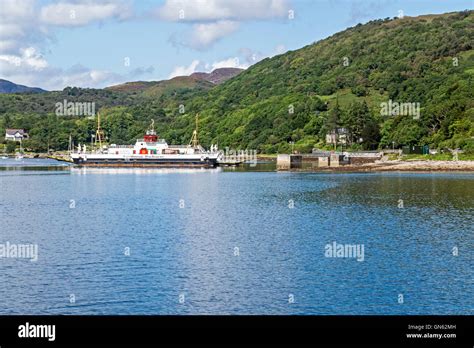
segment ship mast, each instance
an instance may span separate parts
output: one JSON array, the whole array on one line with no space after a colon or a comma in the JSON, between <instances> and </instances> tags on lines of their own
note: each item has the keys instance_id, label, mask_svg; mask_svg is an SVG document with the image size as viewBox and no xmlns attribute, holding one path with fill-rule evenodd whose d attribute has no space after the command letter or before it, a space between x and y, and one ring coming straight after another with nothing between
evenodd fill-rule
<instances>
[{"instance_id":1,"label":"ship mast","mask_svg":"<svg viewBox=\"0 0 474 348\"><path fill-rule=\"evenodd\" d=\"M152 119L149 127L146 131L146 133L144 136L144 141L148 143L153 143L157 142L158 138L158 137L156 134L154 127L154 119Z\"/></svg>"},{"instance_id":2,"label":"ship mast","mask_svg":"<svg viewBox=\"0 0 474 348\"><path fill-rule=\"evenodd\" d=\"M198 131L199 114L197 114L195 119L196 125L195 129L193 132L192 139L191 137L190 146L192 143L193 148L197 148L199 146Z\"/></svg>"},{"instance_id":3,"label":"ship mast","mask_svg":"<svg viewBox=\"0 0 474 348\"><path fill-rule=\"evenodd\" d=\"M102 148L102 141L104 137L104 133L102 129L101 130L100 119L100 113L98 113L97 126L97 128L95 138L95 144L94 144L97 148L97 143L99 146L99 148Z\"/></svg>"},{"instance_id":4,"label":"ship mast","mask_svg":"<svg viewBox=\"0 0 474 348\"><path fill-rule=\"evenodd\" d=\"M73 153L74 147L72 143L72 136L70 133L69 138L68 151L69 155L72 151Z\"/></svg>"},{"instance_id":5,"label":"ship mast","mask_svg":"<svg viewBox=\"0 0 474 348\"><path fill-rule=\"evenodd\" d=\"M154 128L154 121L155 123L154 119L151 119L151 123L148 130L147 129L147 134L156 134Z\"/></svg>"}]
</instances>

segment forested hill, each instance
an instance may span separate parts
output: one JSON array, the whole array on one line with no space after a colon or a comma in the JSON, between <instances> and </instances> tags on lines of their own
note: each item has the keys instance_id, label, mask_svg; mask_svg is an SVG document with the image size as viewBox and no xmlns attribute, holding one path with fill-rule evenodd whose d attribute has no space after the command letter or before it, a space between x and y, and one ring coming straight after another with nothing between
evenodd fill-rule
<instances>
[{"instance_id":1,"label":"forested hill","mask_svg":"<svg viewBox=\"0 0 474 348\"><path fill-rule=\"evenodd\" d=\"M40 88L32 87L16 84L6 80L2 79L0 79L0 93L39 93L46 92L46 91Z\"/></svg>"},{"instance_id":2,"label":"forested hill","mask_svg":"<svg viewBox=\"0 0 474 348\"><path fill-rule=\"evenodd\" d=\"M412 18L378 20L351 28L311 45L258 63L226 83L191 101L188 109L192 114L176 118L174 124L190 124L193 113L199 111L210 140L225 144L246 146L267 152L288 151L288 141L295 141L300 150L306 150L325 139L325 134L337 124L348 128L365 138L362 147L377 146L416 144L429 144L435 147L474 147L474 11ZM420 120L405 116L382 116L380 103L389 101L420 103Z\"/></svg>"},{"instance_id":3,"label":"forested hill","mask_svg":"<svg viewBox=\"0 0 474 348\"><path fill-rule=\"evenodd\" d=\"M425 144L438 148L462 148L474 151L474 10L455 13L379 20L356 26L298 50L261 61L223 84L207 89L189 89L158 96L137 94L125 96L117 92L110 96L102 111L107 132L112 143L128 143L141 133L150 118L154 118L160 134L171 142L187 142L194 125L193 119L196 113L200 114L200 137L203 144L217 143L221 146L257 149L261 152L284 152L289 150L289 142L295 142L295 149L308 152L313 146L325 147L326 133L334 129L345 128L351 148L373 148L414 144ZM53 137L57 149L66 146L69 132L79 141L84 141L91 133L94 126L92 119L36 115L35 110L19 110L15 95L0 95L0 109L3 119L0 127L31 128L33 146L39 146L46 136ZM408 103L419 106L418 114L382 113L382 104L389 103ZM35 96L24 95L20 98L40 98L46 94Z\"/></svg>"}]
</instances>

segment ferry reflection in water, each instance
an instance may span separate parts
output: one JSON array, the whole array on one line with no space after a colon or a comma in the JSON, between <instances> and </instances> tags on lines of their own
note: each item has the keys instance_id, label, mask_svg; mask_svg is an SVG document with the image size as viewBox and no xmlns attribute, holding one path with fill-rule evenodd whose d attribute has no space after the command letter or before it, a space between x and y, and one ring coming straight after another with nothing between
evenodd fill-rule
<instances>
[{"instance_id":1,"label":"ferry reflection in water","mask_svg":"<svg viewBox=\"0 0 474 348\"><path fill-rule=\"evenodd\" d=\"M105 168L83 167L73 167L70 169L72 174L78 174L82 175L89 174L104 174L108 175L119 174L129 174L140 175L163 174L189 174L210 173L214 173L221 172L222 168L219 167L215 168Z\"/></svg>"}]
</instances>

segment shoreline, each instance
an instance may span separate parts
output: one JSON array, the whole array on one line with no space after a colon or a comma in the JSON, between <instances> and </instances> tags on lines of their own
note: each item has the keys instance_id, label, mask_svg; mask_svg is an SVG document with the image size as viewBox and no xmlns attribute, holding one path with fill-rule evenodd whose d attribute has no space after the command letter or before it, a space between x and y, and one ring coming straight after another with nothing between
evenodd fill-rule
<instances>
[{"instance_id":1,"label":"shoreline","mask_svg":"<svg viewBox=\"0 0 474 348\"><path fill-rule=\"evenodd\" d=\"M451 161L433 160L394 160L392 161L377 161L373 163L368 163L357 165L342 165L338 167L325 167L311 166L312 162L303 161L302 166L289 169L280 169L275 171L285 172L289 172L338 173L346 173L355 172L359 173L368 172L467 172L469 173L474 172L474 160ZM71 163L63 156L53 155L46 156L41 154L38 156L25 155L25 158L36 159L52 159L61 162ZM266 163L276 161L268 157L258 157L258 162L262 161Z\"/></svg>"},{"instance_id":2,"label":"shoreline","mask_svg":"<svg viewBox=\"0 0 474 348\"><path fill-rule=\"evenodd\" d=\"M287 171L316 172L474 172L474 161L423 161L419 160L411 161L378 161L374 163L369 163L358 165L342 165L338 167L320 167L298 168L293 168Z\"/></svg>"}]
</instances>

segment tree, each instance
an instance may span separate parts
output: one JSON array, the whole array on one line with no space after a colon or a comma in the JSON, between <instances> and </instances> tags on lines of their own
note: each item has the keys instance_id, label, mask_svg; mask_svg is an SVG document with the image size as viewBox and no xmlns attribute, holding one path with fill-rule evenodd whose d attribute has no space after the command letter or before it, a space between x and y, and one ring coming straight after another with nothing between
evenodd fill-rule
<instances>
[{"instance_id":1,"label":"tree","mask_svg":"<svg viewBox=\"0 0 474 348\"><path fill-rule=\"evenodd\" d=\"M6 145L6 152L9 153L14 153L16 149L17 144L16 143L15 141L8 141Z\"/></svg>"},{"instance_id":2,"label":"tree","mask_svg":"<svg viewBox=\"0 0 474 348\"><path fill-rule=\"evenodd\" d=\"M343 122L344 127L347 129L349 142L352 144L357 143L361 143L366 148L372 148L376 146L380 137L378 124L370 112L367 104L364 100L363 102L353 102L345 115Z\"/></svg>"},{"instance_id":3,"label":"tree","mask_svg":"<svg viewBox=\"0 0 474 348\"><path fill-rule=\"evenodd\" d=\"M326 133L334 130L337 134L338 128L342 126L343 112L341 108L340 108L338 100L336 100L336 103L334 107L329 110L328 115L324 124L324 130Z\"/></svg>"}]
</instances>

